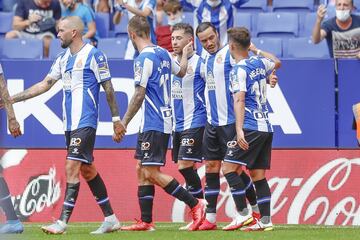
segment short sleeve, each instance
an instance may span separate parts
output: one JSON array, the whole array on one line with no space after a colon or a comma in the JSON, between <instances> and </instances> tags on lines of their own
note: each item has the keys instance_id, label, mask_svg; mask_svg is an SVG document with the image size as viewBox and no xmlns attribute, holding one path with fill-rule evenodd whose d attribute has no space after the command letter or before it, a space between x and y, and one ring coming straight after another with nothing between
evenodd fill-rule
<instances>
[{"instance_id":1,"label":"short sleeve","mask_svg":"<svg viewBox=\"0 0 360 240\"><path fill-rule=\"evenodd\" d=\"M275 63L271 60L267 58L261 58L261 60L263 63L265 67L266 72L266 76L269 76L271 74L275 67Z\"/></svg>"},{"instance_id":2,"label":"short sleeve","mask_svg":"<svg viewBox=\"0 0 360 240\"><path fill-rule=\"evenodd\" d=\"M27 16L24 4L24 1L20 0L20 2L19 0L15 10L15 16L17 16L23 18L24 20L27 19Z\"/></svg>"},{"instance_id":3,"label":"short sleeve","mask_svg":"<svg viewBox=\"0 0 360 240\"><path fill-rule=\"evenodd\" d=\"M331 33L331 31L334 29L330 26L332 25L331 22L333 19L329 19L325 21L321 24L321 29L323 29L326 33L328 37Z\"/></svg>"},{"instance_id":4,"label":"short sleeve","mask_svg":"<svg viewBox=\"0 0 360 240\"><path fill-rule=\"evenodd\" d=\"M91 63L91 68L93 72L94 72L98 83L99 83L110 80L111 78L111 76L107 60L105 54L100 51L97 51L94 55L94 56Z\"/></svg>"},{"instance_id":5,"label":"short sleeve","mask_svg":"<svg viewBox=\"0 0 360 240\"><path fill-rule=\"evenodd\" d=\"M153 12L155 11L156 7L156 0L149 0L144 3L144 8L148 8Z\"/></svg>"},{"instance_id":6,"label":"short sleeve","mask_svg":"<svg viewBox=\"0 0 360 240\"><path fill-rule=\"evenodd\" d=\"M137 86L141 86L145 88L147 87L147 85L148 81L152 74L153 68L153 61L146 57L138 57L134 62L134 75L135 85Z\"/></svg>"},{"instance_id":7,"label":"short sleeve","mask_svg":"<svg viewBox=\"0 0 360 240\"><path fill-rule=\"evenodd\" d=\"M48 76L52 78L52 79L59 80L61 77L61 70L60 61L63 55L59 55L53 63L48 74Z\"/></svg>"},{"instance_id":8,"label":"short sleeve","mask_svg":"<svg viewBox=\"0 0 360 240\"><path fill-rule=\"evenodd\" d=\"M247 91L246 86L246 81L247 75L245 70L241 68L234 68L230 73L230 89L232 93L236 93L241 91L245 92Z\"/></svg>"},{"instance_id":9,"label":"short sleeve","mask_svg":"<svg viewBox=\"0 0 360 240\"><path fill-rule=\"evenodd\" d=\"M91 9L88 7L84 5L84 12L85 10L84 19L86 24L93 22L95 19L95 17Z\"/></svg>"}]
</instances>

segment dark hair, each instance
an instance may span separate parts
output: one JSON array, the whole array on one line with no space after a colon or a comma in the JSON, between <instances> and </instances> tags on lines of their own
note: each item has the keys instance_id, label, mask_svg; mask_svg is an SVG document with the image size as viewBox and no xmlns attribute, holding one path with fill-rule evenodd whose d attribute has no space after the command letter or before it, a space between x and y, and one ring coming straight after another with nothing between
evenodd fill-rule
<instances>
[{"instance_id":1,"label":"dark hair","mask_svg":"<svg viewBox=\"0 0 360 240\"><path fill-rule=\"evenodd\" d=\"M171 33L172 32L173 32L177 30L184 30L184 34L185 34L189 35L193 37L194 33L193 27L189 24L185 23L178 23L176 24L172 27Z\"/></svg>"},{"instance_id":2,"label":"dark hair","mask_svg":"<svg viewBox=\"0 0 360 240\"><path fill-rule=\"evenodd\" d=\"M215 27L212 23L208 22L203 22L199 24L196 30L196 35L197 37L199 33L203 32L210 27L210 29L211 27L216 34L217 31Z\"/></svg>"},{"instance_id":3,"label":"dark hair","mask_svg":"<svg viewBox=\"0 0 360 240\"><path fill-rule=\"evenodd\" d=\"M163 7L163 11L168 12L175 13L179 11L183 10L183 8L181 4L180 4L178 0L171 0L167 1Z\"/></svg>"},{"instance_id":4,"label":"dark hair","mask_svg":"<svg viewBox=\"0 0 360 240\"><path fill-rule=\"evenodd\" d=\"M146 18L147 17L138 16L136 15L129 20L128 27L129 30L135 32L136 35L142 38L145 38L150 36L150 26Z\"/></svg>"},{"instance_id":5,"label":"dark hair","mask_svg":"<svg viewBox=\"0 0 360 240\"><path fill-rule=\"evenodd\" d=\"M238 46L242 48L246 49L250 46L251 42L251 37L250 33L248 29L244 27L234 27L227 30L227 32L229 41L231 41L235 43Z\"/></svg>"}]
</instances>

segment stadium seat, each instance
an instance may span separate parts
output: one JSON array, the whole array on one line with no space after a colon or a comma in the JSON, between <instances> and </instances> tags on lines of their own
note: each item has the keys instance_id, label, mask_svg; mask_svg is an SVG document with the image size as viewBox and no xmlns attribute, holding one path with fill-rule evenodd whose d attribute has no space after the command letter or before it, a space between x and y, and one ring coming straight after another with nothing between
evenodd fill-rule
<instances>
[{"instance_id":1,"label":"stadium seat","mask_svg":"<svg viewBox=\"0 0 360 240\"><path fill-rule=\"evenodd\" d=\"M267 0L251 0L241 6L237 11L242 12L250 12L254 13L265 12L268 10L267 4Z\"/></svg>"},{"instance_id":2,"label":"stadium seat","mask_svg":"<svg viewBox=\"0 0 360 240\"><path fill-rule=\"evenodd\" d=\"M314 10L314 0L273 0L273 11L276 12L282 11L283 12L309 12Z\"/></svg>"},{"instance_id":3,"label":"stadium seat","mask_svg":"<svg viewBox=\"0 0 360 240\"><path fill-rule=\"evenodd\" d=\"M278 57L282 57L282 39L280 38L252 38L251 40L254 45L258 48L276 55Z\"/></svg>"},{"instance_id":4,"label":"stadium seat","mask_svg":"<svg viewBox=\"0 0 360 240\"><path fill-rule=\"evenodd\" d=\"M115 58L119 59L120 58L124 58L128 40L127 36L121 36L117 38L113 38L99 39L98 45L98 49L99 49L104 52L108 59L109 58Z\"/></svg>"},{"instance_id":5,"label":"stadium seat","mask_svg":"<svg viewBox=\"0 0 360 240\"><path fill-rule=\"evenodd\" d=\"M12 26L13 14L12 12L0 12L0 36L4 36L8 31L12 30Z\"/></svg>"},{"instance_id":6,"label":"stadium seat","mask_svg":"<svg viewBox=\"0 0 360 240\"><path fill-rule=\"evenodd\" d=\"M2 58L10 58L31 59L42 59L43 53L43 42L42 40L34 39L4 39L3 42Z\"/></svg>"},{"instance_id":7,"label":"stadium seat","mask_svg":"<svg viewBox=\"0 0 360 240\"><path fill-rule=\"evenodd\" d=\"M99 12L95 14L95 19L97 31L99 35L100 38L104 38L108 37L109 33L110 25L110 18L108 13L99 13Z\"/></svg>"},{"instance_id":8,"label":"stadium seat","mask_svg":"<svg viewBox=\"0 0 360 240\"><path fill-rule=\"evenodd\" d=\"M58 55L60 53L64 51L65 51L61 46L60 40L56 38L57 39L53 39L50 44L49 51L49 58L51 59L55 59Z\"/></svg>"},{"instance_id":9,"label":"stadium seat","mask_svg":"<svg viewBox=\"0 0 360 240\"><path fill-rule=\"evenodd\" d=\"M115 25L114 32L115 37L118 37L120 35L127 35L128 16L126 15L128 14L123 14L123 17L122 15L120 23Z\"/></svg>"},{"instance_id":10,"label":"stadium seat","mask_svg":"<svg viewBox=\"0 0 360 240\"><path fill-rule=\"evenodd\" d=\"M236 13L234 20L234 26L239 27L245 27L251 32L253 28L252 27L252 17L251 13Z\"/></svg>"},{"instance_id":11,"label":"stadium seat","mask_svg":"<svg viewBox=\"0 0 360 240\"><path fill-rule=\"evenodd\" d=\"M283 49L284 57L289 58L330 58L328 49L326 41L323 41L316 45L312 43L311 38L305 37L301 38L298 38L288 39L287 49Z\"/></svg>"},{"instance_id":12,"label":"stadium seat","mask_svg":"<svg viewBox=\"0 0 360 240\"><path fill-rule=\"evenodd\" d=\"M299 21L297 13L292 13L280 12L278 13L259 13L257 21L257 32L256 36L259 37L297 37L299 30Z\"/></svg>"}]
</instances>

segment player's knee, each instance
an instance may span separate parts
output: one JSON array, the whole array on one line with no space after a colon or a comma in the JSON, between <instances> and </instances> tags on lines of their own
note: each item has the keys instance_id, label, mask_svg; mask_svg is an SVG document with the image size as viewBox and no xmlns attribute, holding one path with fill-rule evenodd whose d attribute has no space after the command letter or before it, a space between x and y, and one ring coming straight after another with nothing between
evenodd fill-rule
<instances>
[{"instance_id":1,"label":"player's knee","mask_svg":"<svg viewBox=\"0 0 360 240\"><path fill-rule=\"evenodd\" d=\"M97 173L96 169L91 167L91 165L82 165L81 169L79 170L81 170L81 174L83 178L87 181L89 181L93 179L97 174Z\"/></svg>"},{"instance_id":2,"label":"player's knee","mask_svg":"<svg viewBox=\"0 0 360 240\"><path fill-rule=\"evenodd\" d=\"M79 169L74 162L75 161L68 161L70 160L66 161L65 169L66 173L66 177L68 181L71 181L79 178L80 169L79 171Z\"/></svg>"},{"instance_id":3,"label":"player's knee","mask_svg":"<svg viewBox=\"0 0 360 240\"><path fill-rule=\"evenodd\" d=\"M145 179L151 182L156 182L158 173L157 169L153 167L143 167L144 175Z\"/></svg>"},{"instance_id":4,"label":"player's knee","mask_svg":"<svg viewBox=\"0 0 360 240\"><path fill-rule=\"evenodd\" d=\"M265 178L266 177L265 174L265 170L250 170L249 172L252 180L253 182L261 180Z\"/></svg>"},{"instance_id":5,"label":"player's knee","mask_svg":"<svg viewBox=\"0 0 360 240\"><path fill-rule=\"evenodd\" d=\"M187 168L192 167L195 165L193 161L189 161L179 160L178 163L178 168L179 170Z\"/></svg>"},{"instance_id":6,"label":"player's knee","mask_svg":"<svg viewBox=\"0 0 360 240\"><path fill-rule=\"evenodd\" d=\"M206 164L206 172L210 173L213 172L219 172L221 167L221 162L219 161L207 161Z\"/></svg>"}]
</instances>

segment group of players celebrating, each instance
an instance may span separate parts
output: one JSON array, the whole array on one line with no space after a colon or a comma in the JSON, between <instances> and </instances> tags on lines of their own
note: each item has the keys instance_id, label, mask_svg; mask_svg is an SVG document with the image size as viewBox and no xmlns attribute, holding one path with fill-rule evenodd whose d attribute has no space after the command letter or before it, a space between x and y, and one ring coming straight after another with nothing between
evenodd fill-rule
<instances>
[{"instance_id":1,"label":"group of players celebrating","mask_svg":"<svg viewBox=\"0 0 360 240\"><path fill-rule=\"evenodd\" d=\"M278 80L274 70L280 67L280 61L274 55L256 48L251 42L250 32L245 28L239 27L228 29L228 45L221 46L218 33L213 25L208 22L201 23L196 30L196 36L207 53L205 60L196 54L193 48L194 30L189 24L179 23L171 27L173 54L162 48L151 43L150 36L150 27L145 17L135 16L128 22L128 36L139 55L134 59L134 73L135 91L124 117L120 118L106 57L102 52L82 40L83 25L79 17L68 17L60 20L58 36L65 51L58 56L45 79L13 97L2 97L2 107L37 96L49 90L58 80L62 79L64 96L63 105L64 126L67 148L66 175L67 182L64 201L60 217L55 223L41 227L43 231L50 234L61 234L65 232L77 198L80 187L80 174L85 179L105 217L100 227L92 233L99 234L120 230L129 231L155 231L152 214L155 185L160 186L167 193L184 202L191 210L192 221L180 229L189 231L217 229L216 212L217 200L220 190L220 169L225 177L230 187L237 211L232 222L225 226L223 230L264 231L273 230L270 209L271 192L264 173L270 166L273 129L268 119L266 92L267 84L274 88ZM104 88L111 111L114 131L113 138L114 142L119 142L125 137L127 125L141 108L142 116L135 154L137 160L138 198L141 211L141 220L129 226L121 226L112 209L105 185L93 162L93 155L98 116L98 102L100 85ZM169 139L172 133L173 139L172 158L186 182L186 188L182 187L176 179L164 173L160 169L165 163ZM206 173L206 184L203 190L195 165L205 159ZM3 232L21 232L8 221L7 227ZM0 206L4 208L5 196L8 192L0 195ZM14 127L9 122L9 126L14 133ZM17 124L17 132L14 136L19 135L19 129ZM249 176L243 169L248 169ZM251 209L246 206L249 201ZM255 55L250 57L249 52Z\"/></svg>"}]
</instances>

